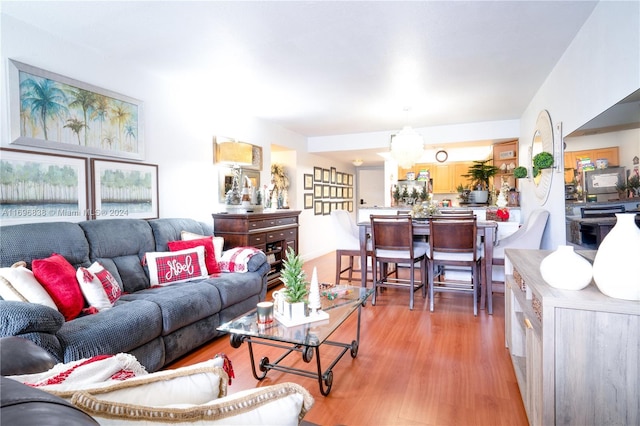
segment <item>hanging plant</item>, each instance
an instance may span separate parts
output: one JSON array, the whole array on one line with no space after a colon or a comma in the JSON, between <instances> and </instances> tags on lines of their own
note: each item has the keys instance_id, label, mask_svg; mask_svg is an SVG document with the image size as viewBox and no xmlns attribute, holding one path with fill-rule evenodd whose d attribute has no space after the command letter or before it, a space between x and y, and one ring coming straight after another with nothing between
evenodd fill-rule
<instances>
[{"instance_id":1,"label":"hanging plant","mask_svg":"<svg viewBox=\"0 0 640 426\"><path fill-rule=\"evenodd\" d=\"M526 178L528 173L527 168L523 166L519 166L515 168L513 172L515 178Z\"/></svg>"}]
</instances>

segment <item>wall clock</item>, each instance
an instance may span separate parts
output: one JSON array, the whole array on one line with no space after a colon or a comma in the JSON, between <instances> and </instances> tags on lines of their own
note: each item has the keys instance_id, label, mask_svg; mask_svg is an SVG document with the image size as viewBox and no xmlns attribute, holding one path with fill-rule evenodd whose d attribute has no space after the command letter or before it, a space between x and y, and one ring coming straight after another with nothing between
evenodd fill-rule
<instances>
[{"instance_id":1,"label":"wall clock","mask_svg":"<svg viewBox=\"0 0 640 426\"><path fill-rule=\"evenodd\" d=\"M435 157L437 161L441 163L445 162L448 158L448 153L444 150L440 150L436 152Z\"/></svg>"}]
</instances>

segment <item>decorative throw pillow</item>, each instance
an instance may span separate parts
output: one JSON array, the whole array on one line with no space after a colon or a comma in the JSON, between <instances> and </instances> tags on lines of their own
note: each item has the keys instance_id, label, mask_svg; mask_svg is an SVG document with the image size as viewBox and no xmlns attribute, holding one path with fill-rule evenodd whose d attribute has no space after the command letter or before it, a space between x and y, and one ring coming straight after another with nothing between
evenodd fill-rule
<instances>
[{"instance_id":1,"label":"decorative throw pillow","mask_svg":"<svg viewBox=\"0 0 640 426\"><path fill-rule=\"evenodd\" d=\"M95 308L99 311L111 308L121 295L121 290L116 280L109 271L107 271L99 262L95 262L88 268L80 267L77 271L76 276L82 292L89 305Z\"/></svg>"},{"instance_id":2,"label":"decorative throw pillow","mask_svg":"<svg viewBox=\"0 0 640 426\"><path fill-rule=\"evenodd\" d=\"M224 237L208 236L193 233L188 231L181 231L181 240L189 240L205 238L211 238L213 242L215 253L216 260L219 261L224 249Z\"/></svg>"},{"instance_id":3,"label":"decorative throw pillow","mask_svg":"<svg viewBox=\"0 0 640 426\"><path fill-rule=\"evenodd\" d=\"M173 252L193 248L199 246L203 246L205 251L205 259L206 265L209 275L219 274L220 270L215 255L216 253L211 236L199 239L175 241L168 242L168 249Z\"/></svg>"},{"instance_id":4,"label":"decorative throw pillow","mask_svg":"<svg viewBox=\"0 0 640 426\"><path fill-rule=\"evenodd\" d=\"M59 311L61 312L67 321L76 318L80 313L84 306L84 299L76 278L76 269L62 256L55 253L47 259L35 259L32 263L32 268L34 276L52 298Z\"/></svg>"},{"instance_id":5,"label":"decorative throw pillow","mask_svg":"<svg viewBox=\"0 0 640 426\"><path fill-rule=\"evenodd\" d=\"M5 300L21 301L42 304L57 310L57 306L47 292L37 280L32 272L24 266L14 266L7 268L0 268L0 296Z\"/></svg>"},{"instance_id":6,"label":"decorative throw pillow","mask_svg":"<svg viewBox=\"0 0 640 426\"><path fill-rule=\"evenodd\" d=\"M199 246L192 249L188 249L174 252L152 252L146 253L145 258L148 265L150 281L151 285L165 285L171 283L180 282L208 276L205 260L204 250L204 246Z\"/></svg>"},{"instance_id":7,"label":"decorative throw pillow","mask_svg":"<svg viewBox=\"0 0 640 426\"><path fill-rule=\"evenodd\" d=\"M113 386L114 390L79 391L72 396L71 401L74 405L86 412L103 424L128 424L135 425L141 422L174 423L195 425L253 425L257 424L280 425L298 425L300 421L314 404L314 399L308 391L300 385L288 382L260 388L241 391L222 398L216 395L216 384L225 381L216 377L215 372L205 372L184 377L165 384L166 394L174 397L168 402L162 387L158 388L161 383L154 383L152 378L156 373L138 378L142 384L135 383L138 379L131 379ZM194 388L198 387L209 393L207 402L194 397Z\"/></svg>"},{"instance_id":8,"label":"decorative throw pillow","mask_svg":"<svg viewBox=\"0 0 640 426\"><path fill-rule=\"evenodd\" d=\"M258 249L251 247L235 247L224 252L219 262L221 272L238 272L245 273L248 269L248 262L252 256L260 252Z\"/></svg>"}]
</instances>

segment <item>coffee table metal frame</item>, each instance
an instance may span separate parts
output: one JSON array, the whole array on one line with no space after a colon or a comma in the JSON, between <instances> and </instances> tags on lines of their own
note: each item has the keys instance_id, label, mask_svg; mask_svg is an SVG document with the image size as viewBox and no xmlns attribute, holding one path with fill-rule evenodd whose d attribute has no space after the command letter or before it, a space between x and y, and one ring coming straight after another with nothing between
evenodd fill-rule
<instances>
[{"instance_id":1,"label":"coffee table metal frame","mask_svg":"<svg viewBox=\"0 0 640 426\"><path fill-rule=\"evenodd\" d=\"M264 380L269 370L274 370L294 374L305 377L317 379L321 394L327 396L332 388L333 380L333 368L348 351L353 359L357 356L359 345L361 321L361 308L372 293L372 289L349 286L350 294L333 300L322 297L323 310L329 313L329 320L309 323L291 327L287 327L274 320L272 326L262 329L257 326L255 310L220 326L217 330L230 333L230 345L237 349L245 341L248 345L253 376L258 380ZM357 309L357 319L356 338L349 343L327 340L330 336ZM284 353L272 362L266 355L256 364L253 343L283 349ZM304 362L309 363L316 357L316 368L314 372L281 363L292 353L300 353ZM324 370L322 366L320 349L323 344L342 348Z\"/></svg>"}]
</instances>

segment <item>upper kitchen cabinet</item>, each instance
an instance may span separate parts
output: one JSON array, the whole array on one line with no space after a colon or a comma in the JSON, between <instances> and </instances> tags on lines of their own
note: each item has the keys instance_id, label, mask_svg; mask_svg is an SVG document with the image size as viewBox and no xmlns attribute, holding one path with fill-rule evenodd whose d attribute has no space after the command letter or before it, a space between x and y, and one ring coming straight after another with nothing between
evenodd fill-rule
<instances>
[{"instance_id":1,"label":"upper kitchen cabinet","mask_svg":"<svg viewBox=\"0 0 640 426\"><path fill-rule=\"evenodd\" d=\"M565 183L569 184L574 182L576 180L578 171L578 160L588 160L595 166L597 160L607 160L608 167L619 166L619 147L615 146L616 147L601 148L588 150L570 151L566 151L564 154L564 164L565 170L564 177Z\"/></svg>"},{"instance_id":2,"label":"upper kitchen cabinet","mask_svg":"<svg viewBox=\"0 0 640 426\"><path fill-rule=\"evenodd\" d=\"M495 144L493 146L493 164L501 170L494 176L494 186L499 189L503 180L507 182L511 188L517 188L517 179L513 176L513 171L518 165L518 140L511 141Z\"/></svg>"}]
</instances>

